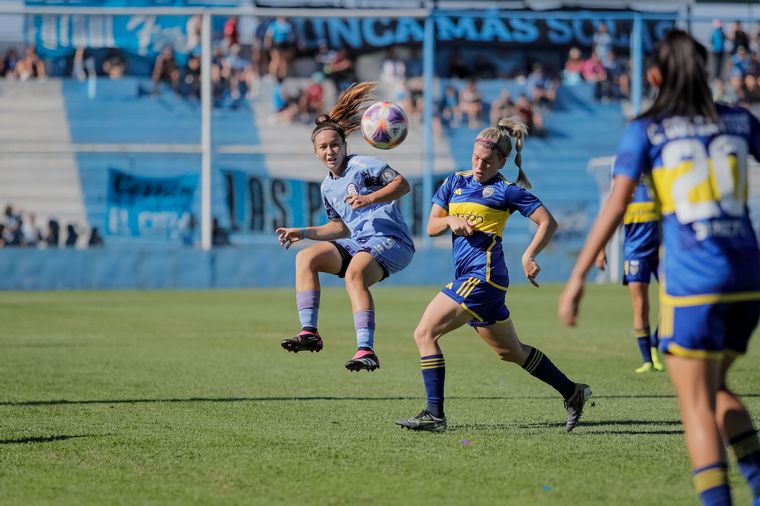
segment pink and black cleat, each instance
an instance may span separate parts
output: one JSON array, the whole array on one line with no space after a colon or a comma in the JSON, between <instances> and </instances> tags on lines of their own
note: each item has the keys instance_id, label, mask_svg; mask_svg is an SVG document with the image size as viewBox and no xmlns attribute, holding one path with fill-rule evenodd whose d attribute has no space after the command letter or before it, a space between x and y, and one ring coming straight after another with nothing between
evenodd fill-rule
<instances>
[{"instance_id":1,"label":"pink and black cleat","mask_svg":"<svg viewBox=\"0 0 760 506\"><path fill-rule=\"evenodd\" d=\"M298 335L292 338L282 340L281 345L286 351L296 353L301 351L320 352L323 348L323 342L318 332L313 332L305 330L302 330Z\"/></svg>"},{"instance_id":2,"label":"pink and black cleat","mask_svg":"<svg viewBox=\"0 0 760 506\"><path fill-rule=\"evenodd\" d=\"M358 371L362 370L373 371L380 368L380 364L379 359L372 350L357 350L357 351L353 358L346 362L345 366L348 371Z\"/></svg>"}]
</instances>

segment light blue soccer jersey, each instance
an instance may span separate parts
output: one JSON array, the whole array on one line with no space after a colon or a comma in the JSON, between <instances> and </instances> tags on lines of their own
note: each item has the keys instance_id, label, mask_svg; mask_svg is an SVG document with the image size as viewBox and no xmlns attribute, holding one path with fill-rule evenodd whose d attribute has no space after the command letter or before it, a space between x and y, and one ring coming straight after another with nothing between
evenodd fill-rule
<instances>
[{"instance_id":1,"label":"light blue soccer jersey","mask_svg":"<svg viewBox=\"0 0 760 506\"><path fill-rule=\"evenodd\" d=\"M471 276L503 290L510 285L502 248L502 234L509 216L516 211L527 217L543 204L534 195L510 182L499 174L485 183L480 183L473 178L471 171L463 171L448 176L434 196L433 202L447 211L449 215L458 216L466 219L474 225L474 233L470 236L452 236L455 268L455 277Z\"/></svg>"},{"instance_id":2,"label":"light blue soccer jersey","mask_svg":"<svg viewBox=\"0 0 760 506\"><path fill-rule=\"evenodd\" d=\"M760 299L760 253L748 214L747 155L751 154L757 159L760 154L760 122L746 109L718 104L717 108L721 121L717 125L702 117L692 118L674 117L661 120L641 119L633 121L627 128L619 145L613 173L638 181L643 174L651 177L655 193L655 199L662 214L662 234L663 248L661 284L668 304L675 306Z\"/></svg>"},{"instance_id":3,"label":"light blue soccer jersey","mask_svg":"<svg viewBox=\"0 0 760 506\"><path fill-rule=\"evenodd\" d=\"M382 188L394 179L399 174L383 160L375 157L350 155L345 169L340 177L334 178L329 172L322 184L321 190L328 218L332 220L342 220L350 230L352 239L362 242L378 236L387 236L398 240L413 248L412 238L396 201L372 204L355 210L344 200L350 195L366 195Z\"/></svg>"}]
</instances>

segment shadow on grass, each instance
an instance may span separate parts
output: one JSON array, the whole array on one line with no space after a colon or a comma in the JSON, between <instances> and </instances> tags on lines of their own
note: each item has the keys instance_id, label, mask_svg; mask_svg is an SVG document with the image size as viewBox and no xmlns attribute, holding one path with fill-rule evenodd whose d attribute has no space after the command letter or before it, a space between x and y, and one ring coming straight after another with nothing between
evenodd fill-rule
<instances>
[{"instance_id":1,"label":"shadow on grass","mask_svg":"<svg viewBox=\"0 0 760 506\"><path fill-rule=\"evenodd\" d=\"M354 396L264 396L260 397L205 397L170 398L140 399L89 399L73 400L63 399L16 401L0 401L0 407L72 405L127 404L162 403L231 403L238 402L327 401L399 401L424 400L422 396L386 396L382 397ZM496 400L513 401L536 400L557 400L557 396L553 395L535 396L505 396L448 396L448 400ZM592 401L606 399L612 400L643 399L676 399L674 394L612 394L608 395L594 395ZM743 398L760 398L760 392L750 394L738 394Z\"/></svg>"},{"instance_id":2,"label":"shadow on grass","mask_svg":"<svg viewBox=\"0 0 760 506\"><path fill-rule=\"evenodd\" d=\"M608 420L606 421L581 421L574 433L585 436L608 435L683 435L683 429L655 429L655 427L667 426L680 427L682 423L678 420ZM458 431L468 431L477 430L481 431L496 430L502 431L506 430L545 429L553 431L564 432L565 422L538 422L522 423L516 422L514 423L492 423L457 424L454 429ZM620 426L627 426L631 429L613 429ZM576 430L580 428L590 430Z\"/></svg>"},{"instance_id":3,"label":"shadow on grass","mask_svg":"<svg viewBox=\"0 0 760 506\"><path fill-rule=\"evenodd\" d=\"M16 439L0 440L0 445L15 444L20 444L43 443L67 440L70 439L88 437L92 437L92 435L52 435L54 436L34 437L20 438Z\"/></svg>"}]
</instances>

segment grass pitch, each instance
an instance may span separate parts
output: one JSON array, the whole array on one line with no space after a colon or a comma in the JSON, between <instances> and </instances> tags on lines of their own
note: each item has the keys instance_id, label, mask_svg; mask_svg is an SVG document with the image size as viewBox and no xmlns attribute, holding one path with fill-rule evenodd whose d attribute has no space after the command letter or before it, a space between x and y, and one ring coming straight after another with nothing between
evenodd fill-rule
<instances>
[{"instance_id":1,"label":"grass pitch","mask_svg":"<svg viewBox=\"0 0 760 506\"><path fill-rule=\"evenodd\" d=\"M591 384L595 402L573 434L564 433L565 412L558 394L514 365L502 363L467 327L443 338L447 367L447 412L450 430L443 434L415 433L394 426L394 419L415 414L424 406L424 391L411 331L436 288L377 288L378 326L376 343L383 369L373 373L348 373L342 366L355 350L351 312L343 289L324 290L319 325L327 346L322 353L285 354L278 342L298 328L292 290L169 292L0 293L0 503L5 504L407 504L476 505L579 504L696 504L676 403L666 374L634 375L640 359L631 332L628 293L619 286L589 287L579 329L563 330L555 317L559 286L511 287L508 301L520 337L541 349L571 377ZM760 412L757 344L733 369L733 385L756 415ZM731 479L737 504L749 503L748 489L732 467Z\"/></svg>"}]
</instances>

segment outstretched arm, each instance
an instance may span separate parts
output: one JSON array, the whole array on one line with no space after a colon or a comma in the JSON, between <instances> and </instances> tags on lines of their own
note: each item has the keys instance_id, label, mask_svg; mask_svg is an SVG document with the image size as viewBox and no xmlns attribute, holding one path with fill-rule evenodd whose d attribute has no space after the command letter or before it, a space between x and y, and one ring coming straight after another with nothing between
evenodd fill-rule
<instances>
[{"instance_id":1,"label":"outstretched arm","mask_svg":"<svg viewBox=\"0 0 760 506\"><path fill-rule=\"evenodd\" d=\"M632 196L637 181L623 175L615 176L611 194L599 213L572 270L570 277L560 298L558 311L560 320L568 326L576 325L579 306L583 292L585 277L600 252L607 243L623 218L626 208Z\"/></svg>"},{"instance_id":2,"label":"outstretched arm","mask_svg":"<svg viewBox=\"0 0 760 506\"><path fill-rule=\"evenodd\" d=\"M300 228L279 228L275 230L281 245L287 250L293 243L306 239L320 241L327 241L347 237L351 232L342 220L331 220L324 225Z\"/></svg>"},{"instance_id":3,"label":"outstretched arm","mask_svg":"<svg viewBox=\"0 0 760 506\"><path fill-rule=\"evenodd\" d=\"M371 204L389 202L397 199L408 193L411 187L405 177L399 174L385 186L373 192L366 195L349 195L344 201L351 205L353 209L364 207Z\"/></svg>"},{"instance_id":4,"label":"outstretched arm","mask_svg":"<svg viewBox=\"0 0 760 506\"><path fill-rule=\"evenodd\" d=\"M522 265L527 278L535 287L539 286L535 279L540 271L540 268L534 259L544 248L548 244L558 227L557 222L545 206L540 206L528 217L539 226L533 238L522 257Z\"/></svg>"}]
</instances>

